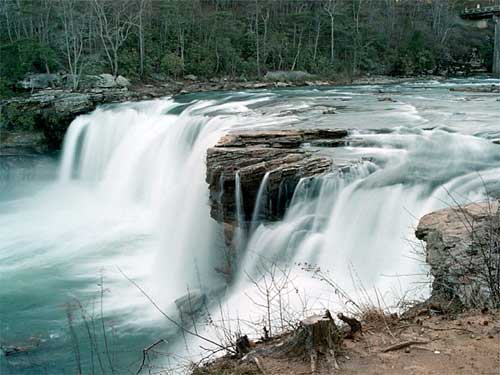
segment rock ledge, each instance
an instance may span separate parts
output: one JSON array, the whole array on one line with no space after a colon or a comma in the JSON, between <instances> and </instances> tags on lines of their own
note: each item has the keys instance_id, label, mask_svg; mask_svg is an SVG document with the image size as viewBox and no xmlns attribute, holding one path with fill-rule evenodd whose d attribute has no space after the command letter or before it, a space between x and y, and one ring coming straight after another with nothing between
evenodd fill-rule
<instances>
[{"instance_id":1,"label":"rock ledge","mask_svg":"<svg viewBox=\"0 0 500 375\"><path fill-rule=\"evenodd\" d=\"M498 307L500 303L499 277L500 255L500 201L496 200L489 203L474 203L462 207L445 209L428 214L421 219L416 231L416 237L426 242L426 259L433 277L432 294L431 298L440 302L451 302L465 308L490 306Z\"/></svg>"},{"instance_id":2,"label":"rock ledge","mask_svg":"<svg viewBox=\"0 0 500 375\"><path fill-rule=\"evenodd\" d=\"M330 171L333 165L332 159L328 156L305 150L301 145L320 140L328 140L335 143L344 144L343 140L348 134L346 130L336 129L332 130L316 129L301 130L292 129L286 130L251 131L233 132L221 138L218 144L207 150L207 181L209 185L210 193L211 216L219 222L231 223L237 220L237 210L235 198L236 175L239 174L242 199L242 212L243 220L247 222L251 220L258 192L265 175L268 174L265 189L267 204L260 207L262 216L267 220L277 220L282 217L298 183L301 178L317 176Z\"/></svg>"}]
</instances>

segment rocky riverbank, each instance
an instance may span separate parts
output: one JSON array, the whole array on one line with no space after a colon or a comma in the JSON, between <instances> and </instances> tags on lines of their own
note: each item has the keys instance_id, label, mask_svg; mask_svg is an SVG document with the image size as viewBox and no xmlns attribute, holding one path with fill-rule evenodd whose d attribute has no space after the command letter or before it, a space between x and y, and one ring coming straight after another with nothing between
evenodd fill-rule
<instances>
[{"instance_id":1,"label":"rocky riverbank","mask_svg":"<svg viewBox=\"0 0 500 375\"><path fill-rule=\"evenodd\" d=\"M233 374L347 374L395 374L409 373L417 375L432 374L469 374L476 373L493 374L498 368L498 343L500 339L499 309L500 221L500 200L492 200L487 202L449 208L430 213L421 219L416 232L417 237L426 243L425 255L433 277L431 298L424 303L412 303L410 308L400 314L384 312L379 307L363 305L350 317L338 313L339 320L333 318L329 311L322 319L339 328L334 334L319 328L309 341L297 343L296 337L301 336L309 321L319 316L312 316L297 322L296 326L272 337L264 336L254 341L243 335L236 341L234 353L195 366L192 375ZM293 350L288 350L290 343L294 343ZM342 325L343 321L349 324L349 329ZM335 347L324 343L336 343ZM242 339L246 344L241 347Z\"/></svg>"},{"instance_id":2,"label":"rocky riverbank","mask_svg":"<svg viewBox=\"0 0 500 375\"><path fill-rule=\"evenodd\" d=\"M27 91L19 96L0 101L0 153L7 155L39 154L59 150L66 130L76 116L90 112L100 105L152 99L165 96L178 95L198 92L266 89L302 86L321 86L351 84L386 84L407 81L414 79L439 79L444 77L404 78L380 76L363 77L351 82L339 81L318 80L311 76L307 79L297 81L277 80L268 80L247 82L222 79L213 79L200 82L197 77L187 77L183 80L161 80L131 84L127 79L120 76L115 78L108 74L84 77L79 90L75 91L69 88L71 79L54 74L42 74L28 77L18 85Z\"/></svg>"},{"instance_id":3,"label":"rocky riverbank","mask_svg":"<svg viewBox=\"0 0 500 375\"><path fill-rule=\"evenodd\" d=\"M298 346L292 351L283 353L283 346L295 335L293 331L265 340L250 341L249 350L245 353L228 355L197 365L191 370L192 375L235 375L239 374L254 375L301 375L306 374L329 375L353 375L357 374L370 375L394 375L409 374L413 375L446 374L450 375L495 374L498 368L498 340L500 340L499 312L469 312L454 316L449 316L427 312L422 315L403 318L377 310L366 310L358 316L362 329L351 337L344 337L339 350L335 351L335 363L330 358L327 352L314 356L309 354L307 348Z\"/></svg>"},{"instance_id":4,"label":"rocky riverbank","mask_svg":"<svg viewBox=\"0 0 500 375\"><path fill-rule=\"evenodd\" d=\"M421 219L416 231L416 237L426 242L425 253L426 261L430 267L430 271L433 277L431 304L445 310L459 310L466 308L500 307L500 200L494 200L486 203L475 203L459 207L454 207L430 213Z\"/></svg>"},{"instance_id":5,"label":"rocky riverbank","mask_svg":"<svg viewBox=\"0 0 500 375\"><path fill-rule=\"evenodd\" d=\"M450 88L450 91L459 92L480 93L500 93L500 85L497 85L494 84L490 85L470 86L456 87Z\"/></svg>"}]
</instances>

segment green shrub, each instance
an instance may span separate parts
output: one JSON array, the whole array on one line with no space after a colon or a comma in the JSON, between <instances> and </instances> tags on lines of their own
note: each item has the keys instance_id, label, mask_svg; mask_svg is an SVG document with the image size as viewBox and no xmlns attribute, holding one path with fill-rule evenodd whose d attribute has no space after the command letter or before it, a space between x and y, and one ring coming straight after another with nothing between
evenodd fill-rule
<instances>
[{"instance_id":1,"label":"green shrub","mask_svg":"<svg viewBox=\"0 0 500 375\"><path fill-rule=\"evenodd\" d=\"M30 72L39 73L57 69L59 67L57 54L53 49L37 41L28 39L25 39L0 45L0 80L2 81L1 88L1 94L8 93L8 89L13 87L17 81L23 78L25 74Z\"/></svg>"},{"instance_id":2,"label":"green shrub","mask_svg":"<svg viewBox=\"0 0 500 375\"><path fill-rule=\"evenodd\" d=\"M181 58L174 53L168 53L161 59L160 66L161 70L169 75L176 77L182 74L183 70L183 63Z\"/></svg>"}]
</instances>

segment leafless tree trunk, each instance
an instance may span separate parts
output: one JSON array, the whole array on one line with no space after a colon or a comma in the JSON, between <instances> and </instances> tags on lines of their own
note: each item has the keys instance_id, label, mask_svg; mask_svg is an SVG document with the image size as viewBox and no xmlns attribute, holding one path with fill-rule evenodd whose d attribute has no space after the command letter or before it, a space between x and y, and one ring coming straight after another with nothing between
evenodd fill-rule
<instances>
[{"instance_id":1,"label":"leafless tree trunk","mask_svg":"<svg viewBox=\"0 0 500 375\"><path fill-rule=\"evenodd\" d=\"M269 10L270 9L267 9L265 17L261 17L264 23L264 30L262 51L263 61L264 66L265 66L267 58L267 49L268 27L270 17Z\"/></svg>"},{"instance_id":2,"label":"leafless tree trunk","mask_svg":"<svg viewBox=\"0 0 500 375\"><path fill-rule=\"evenodd\" d=\"M297 49L297 51L292 65L291 70L294 71L296 67L301 50L302 44L302 38L303 30L301 30L299 35L299 39Z\"/></svg>"},{"instance_id":3,"label":"leafless tree trunk","mask_svg":"<svg viewBox=\"0 0 500 375\"><path fill-rule=\"evenodd\" d=\"M334 24L334 20L337 3L336 0L329 0L327 4L326 4L324 8L325 12L329 15L330 21L330 58L332 63L334 62L335 48Z\"/></svg>"},{"instance_id":4,"label":"leafless tree trunk","mask_svg":"<svg viewBox=\"0 0 500 375\"><path fill-rule=\"evenodd\" d=\"M318 18L317 23L317 27L315 39L313 57L313 62L316 63L318 46L320 33L321 25L321 21L319 17Z\"/></svg>"},{"instance_id":5,"label":"leafless tree trunk","mask_svg":"<svg viewBox=\"0 0 500 375\"><path fill-rule=\"evenodd\" d=\"M0 3L2 7L1 10L2 13L5 18L7 32L9 39L10 42L13 42L14 40L11 29L11 18L10 16L11 12L9 9L8 3L5 1L3 1Z\"/></svg>"},{"instance_id":6,"label":"leafless tree trunk","mask_svg":"<svg viewBox=\"0 0 500 375\"><path fill-rule=\"evenodd\" d=\"M352 3L353 14L354 26L354 37L353 54L352 75L355 76L358 70L359 60L358 55L359 57L359 51L361 47L361 43L360 20L360 16L363 0L353 0Z\"/></svg>"},{"instance_id":7,"label":"leafless tree trunk","mask_svg":"<svg viewBox=\"0 0 500 375\"><path fill-rule=\"evenodd\" d=\"M139 40L140 62L140 67L139 71L141 78L144 74L144 57L145 53L144 46L144 36L143 19L143 15L145 7L145 0L141 0L140 3L140 8L138 17L139 19L138 25L139 31Z\"/></svg>"},{"instance_id":8,"label":"leafless tree trunk","mask_svg":"<svg viewBox=\"0 0 500 375\"><path fill-rule=\"evenodd\" d=\"M255 0L255 25L256 45L256 58L257 70L257 74L259 78L261 77L260 60L260 55L259 34L259 9L258 0Z\"/></svg>"},{"instance_id":9,"label":"leafless tree trunk","mask_svg":"<svg viewBox=\"0 0 500 375\"><path fill-rule=\"evenodd\" d=\"M94 8L97 16L99 36L101 40L112 73L116 78L119 69L118 52L128 37L131 28L135 23L133 22L134 18L131 14L128 1L111 2L110 0L94 0Z\"/></svg>"},{"instance_id":10,"label":"leafless tree trunk","mask_svg":"<svg viewBox=\"0 0 500 375\"><path fill-rule=\"evenodd\" d=\"M64 0L60 2L62 10L61 19L64 30L64 52L72 79L72 89L77 90L79 83L79 78L82 72L83 67L82 60L82 53L84 44L85 24L81 18L77 13L76 4L79 4L74 0Z\"/></svg>"}]
</instances>

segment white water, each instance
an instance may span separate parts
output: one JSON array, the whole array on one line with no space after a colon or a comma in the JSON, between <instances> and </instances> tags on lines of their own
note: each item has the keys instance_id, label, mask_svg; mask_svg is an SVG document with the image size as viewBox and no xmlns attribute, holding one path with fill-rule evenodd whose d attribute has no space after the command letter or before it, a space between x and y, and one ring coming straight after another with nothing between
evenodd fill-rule
<instances>
[{"instance_id":1,"label":"white water","mask_svg":"<svg viewBox=\"0 0 500 375\"><path fill-rule=\"evenodd\" d=\"M255 226L259 224L260 220L259 215L262 208L263 204L266 204L265 200L266 200L268 180L269 180L270 172L266 172L259 187L258 193L257 194L251 221L252 229L251 227L251 232L254 232Z\"/></svg>"},{"instance_id":2,"label":"white water","mask_svg":"<svg viewBox=\"0 0 500 375\"><path fill-rule=\"evenodd\" d=\"M478 99L478 103L460 102L460 94L422 89L417 94L402 85L398 103L379 103L367 87L321 91L299 90L245 95L240 93L229 94L223 99L193 101L179 114L168 114L181 104L172 100L161 100L99 109L74 121L66 134L58 182L41 188L33 195L6 201L0 205L0 297L2 301L2 329L4 337L24 339L38 330L49 343L68 334L60 306L74 296L83 297L94 291L103 268L108 291L104 303L106 314L117 319L126 344L138 353L157 333L161 316L117 270L117 266L136 281L167 311L173 312L173 301L186 293L186 289L207 291L220 289L224 282L214 270L220 260L222 242L220 226L210 218L205 170L205 152L232 128L283 127L297 121L301 127L353 127L353 146L332 150L334 160L370 158L347 170L300 182L283 220L275 223L262 223L258 215L266 200L266 177L262 180L253 214L253 232L246 245L236 282L228 293L220 296L225 314L247 321L258 321L263 315L262 309L252 302L260 297L249 277L260 279L263 263L271 261L292 269L293 293L286 297L291 309L304 312L304 297L308 295L307 311L338 304L330 287L301 269L305 263L320 266L354 299L373 298L373 289L391 306L408 289L425 295L420 283L426 280L425 270L412 252L413 228L422 215L449 203L448 190L461 202L482 199L485 184L492 190L500 188L500 148L489 141L500 133L500 110L494 98ZM352 100L333 118L312 110L301 115L280 115L280 111L313 108L316 103L335 103L346 98L346 91ZM240 222L242 202L241 187L236 185ZM66 351L62 363L71 363L71 353ZM173 350L181 350L182 340L178 340ZM142 333L153 325L153 333Z\"/></svg>"}]
</instances>

